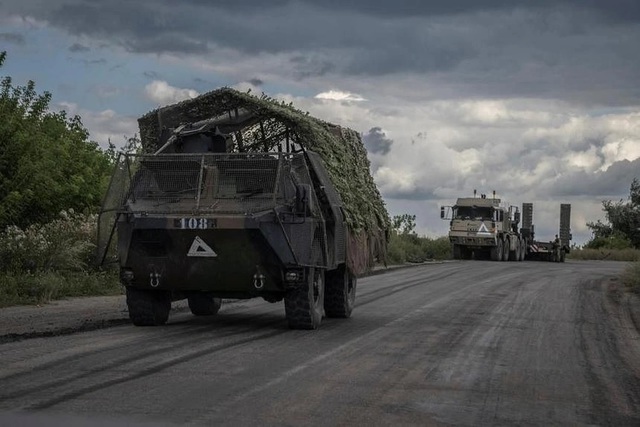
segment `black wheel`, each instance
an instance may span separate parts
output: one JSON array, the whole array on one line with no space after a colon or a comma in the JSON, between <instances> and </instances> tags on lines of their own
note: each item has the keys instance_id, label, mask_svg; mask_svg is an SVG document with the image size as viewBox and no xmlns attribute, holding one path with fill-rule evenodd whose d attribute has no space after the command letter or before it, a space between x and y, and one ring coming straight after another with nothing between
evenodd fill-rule
<instances>
[{"instance_id":1,"label":"black wheel","mask_svg":"<svg viewBox=\"0 0 640 427\"><path fill-rule=\"evenodd\" d=\"M515 238L516 240L515 245L515 249L509 251L509 260L512 261L519 261L520 253L520 243L519 239Z\"/></svg>"},{"instance_id":2,"label":"black wheel","mask_svg":"<svg viewBox=\"0 0 640 427\"><path fill-rule=\"evenodd\" d=\"M345 265L341 265L338 269L326 273L325 278L324 311L327 317L334 318L347 318L351 315L355 302L357 278L349 272Z\"/></svg>"},{"instance_id":3,"label":"black wheel","mask_svg":"<svg viewBox=\"0 0 640 427\"><path fill-rule=\"evenodd\" d=\"M510 240L511 239L507 238L503 241L503 254L502 261L507 261L509 260L510 252Z\"/></svg>"},{"instance_id":4,"label":"black wheel","mask_svg":"<svg viewBox=\"0 0 640 427\"><path fill-rule=\"evenodd\" d=\"M215 298L208 293L204 292L195 292L188 295L188 305L193 315L200 316L208 316L217 314L221 306L221 298Z\"/></svg>"},{"instance_id":5,"label":"black wheel","mask_svg":"<svg viewBox=\"0 0 640 427\"><path fill-rule=\"evenodd\" d=\"M171 301L168 293L164 291L144 290L131 287L126 287L126 300L130 318L135 326L156 326L166 324L171 307Z\"/></svg>"},{"instance_id":6,"label":"black wheel","mask_svg":"<svg viewBox=\"0 0 640 427\"><path fill-rule=\"evenodd\" d=\"M454 244L452 246L452 258L456 260L462 259L461 258L461 249L460 245Z\"/></svg>"},{"instance_id":7,"label":"black wheel","mask_svg":"<svg viewBox=\"0 0 640 427\"><path fill-rule=\"evenodd\" d=\"M491 248L491 260L496 261L501 261L503 256L503 242L501 238L497 238L496 245L496 246Z\"/></svg>"},{"instance_id":8,"label":"black wheel","mask_svg":"<svg viewBox=\"0 0 640 427\"><path fill-rule=\"evenodd\" d=\"M294 288L289 290L285 296L285 310L288 324L291 329L317 329L321 322L324 309L324 270L310 267L305 269L305 281L300 283Z\"/></svg>"}]
</instances>

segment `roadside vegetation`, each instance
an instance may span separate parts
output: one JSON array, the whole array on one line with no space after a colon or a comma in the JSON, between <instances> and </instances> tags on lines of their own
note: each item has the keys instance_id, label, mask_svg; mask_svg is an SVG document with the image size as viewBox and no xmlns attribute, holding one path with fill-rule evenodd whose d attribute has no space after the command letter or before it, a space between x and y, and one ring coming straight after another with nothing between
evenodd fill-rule
<instances>
[{"instance_id":1,"label":"roadside vegetation","mask_svg":"<svg viewBox=\"0 0 640 427\"><path fill-rule=\"evenodd\" d=\"M404 214L392 217L392 229L388 245L388 264L420 263L429 260L437 260L450 259L451 255L451 249L449 239L446 237L433 238L418 236L415 230L415 215Z\"/></svg>"},{"instance_id":2,"label":"roadside vegetation","mask_svg":"<svg viewBox=\"0 0 640 427\"><path fill-rule=\"evenodd\" d=\"M3 77L0 81L0 306L41 303L54 299L73 296L111 294L121 292L114 271L99 271L92 267L96 227L96 216L114 164L114 148L103 150L88 138L88 131L83 127L80 117L68 117L64 111L54 112L49 109L51 93L37 94L33 80L22 86L13 84L11 77ZM6 59L6 52L0 52L0 68Z\"/></svg>"},{"instance_id":3,"label":"roadside vegetation","mask_svg":"<svg viewBox=\"0 0 640 427\"><path fill-rule=\"evenodd\" d=\"M630 261L630 265L626 268L622 276L622 280L628 290L640 294L640 181L635 177L630 186L630 193L627 200L611 201L603 201L603 209L606 218L604 222L599 220L595 222L586 223L593 233L593 237L583 248L571 250L570 257L574 259L584 259Z\"/></svg>"}]
</instances>

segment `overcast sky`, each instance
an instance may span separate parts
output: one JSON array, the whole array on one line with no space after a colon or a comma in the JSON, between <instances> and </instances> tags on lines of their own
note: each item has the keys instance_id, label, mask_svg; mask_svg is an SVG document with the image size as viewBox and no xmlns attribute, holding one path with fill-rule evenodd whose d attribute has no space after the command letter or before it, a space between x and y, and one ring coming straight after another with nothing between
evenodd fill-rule
<instances>
[{"instance_id":1,"label":"overcast sky","mask_svg":"<svg viewBox=\"0 0 640 427\"><path fill-rule=\"evenodd\" d=\"M266 93L288 101L318 117L352 128L363 134L375 178L391 214L416 214L419 233L433 236L446 235L447 223L439 220L439 206L453 204L456 197L494 190L509 203L535 202L534 220L539 238L552 238L558 227L559 203L573 203L572 225L575 243L585 243L591 236L584 223L602 218L601 200L627 198L632 178L640 176L640 4L635 0L541 0L535 1L499 0L433 1L411 0L185 0L178 2L167 0L0 0L0 49L9 53L0 75L11 75L19 85L32 78L40 91L52 91L54 106L81 116L93 139L105 147L109 138L118 145L137 132L136 118L152 109L224 86Z\"/></svg>"}]
</instances>

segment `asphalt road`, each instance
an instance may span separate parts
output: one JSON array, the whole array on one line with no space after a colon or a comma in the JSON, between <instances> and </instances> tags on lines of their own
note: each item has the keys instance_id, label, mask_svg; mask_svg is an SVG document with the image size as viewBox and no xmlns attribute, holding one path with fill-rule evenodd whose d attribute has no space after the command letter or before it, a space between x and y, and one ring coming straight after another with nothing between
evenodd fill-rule
<instances>
[{"instance_id":1,"label":"asphalt road","mask_svg":"<svg viewBox=\"0 0 640 427\"><path fill-rule=\"evenodd\" d=\"M125 421L133 425L420 425L640 425L640 335L618 282L614 278L625 266L614 262L523 263L470 261L428 265L361 279L358 284L357 305L351 320L325 319L319 331L288 331L282 305L255 300L224 306L217 318L196 318L184 312L174 314L166 327L140 328L127 325L54 337L36 338L0 343L0 425L121 425Z\"/></svg>"}]
</instances>

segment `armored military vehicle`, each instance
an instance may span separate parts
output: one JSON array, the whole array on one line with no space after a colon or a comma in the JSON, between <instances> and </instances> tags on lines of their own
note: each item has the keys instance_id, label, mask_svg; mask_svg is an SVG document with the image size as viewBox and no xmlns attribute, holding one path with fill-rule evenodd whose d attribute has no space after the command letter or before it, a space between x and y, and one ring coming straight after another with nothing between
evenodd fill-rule
<instances>
[{"instance_id":1,"label":"armored military vehicle","mask_svg":"<svg viewBox=\"0 0 640 427\"><path fill-rule=\"evenodd\" d=\"M520 261L531 259L564 262L566 253L570 251L570 204L561 204L560 227L560 238L549 241L536 241L533 220L533 203L523 203L522 212L525 218L521 218L521 212L517 206L506 206L494 194L489 198L484 194L478 195L474 190L474 197L458 198L455 205L441 207L441 218L450 221L449 239L452 246L452 258L457 259L486 258L496 261ZM523 227L519 228L520 220L523 219Z\"/></svg>"},{"instance_id":2,"label":"armored military vehicle","mask_svg":"<svg viewBox=\"0 0 640 427\"><path fill-rule=\"evenodd\" d=\"M376 259L384 259L388 223L386 210L369 172L366 154L357 133L313 118L291 107L264 97L259 98L229 89L221 89L191 100L151 112L138 120L145 154L121 154L100 216L99 251L104 261L116 234L117 255L131 320L136 325L160 325L167 322L172 301L186 298L193 315L215 315L220 308L222 299L240 299L258 297L270 302L284 301L287 322L292 329L316 329L324 316L346 318L351 315L355 302L357 276L370 268Z\"/></svg>"}]
</instances>

